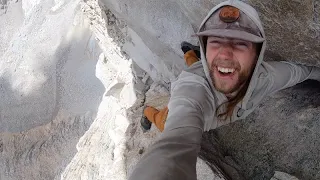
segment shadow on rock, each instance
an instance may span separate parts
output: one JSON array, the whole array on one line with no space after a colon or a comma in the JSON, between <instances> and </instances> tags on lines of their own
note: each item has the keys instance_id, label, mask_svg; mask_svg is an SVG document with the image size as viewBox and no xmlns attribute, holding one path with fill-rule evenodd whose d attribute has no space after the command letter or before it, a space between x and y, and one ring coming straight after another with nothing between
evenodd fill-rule
<instances>
[{"instance_id":1,"label":"shadow on rock","mask_svg":"<svg viewBox=\"0 0 320 180\"><path fill-rule=\"evenodd\" d=\"M238 121L229 125L210 131L204 135L200 156L213 166L218 164L221 169L225 171L230 178L234 179L233 170L230 170L224 166L226 162L243 175L245 179L270 179L276 170L288 173L302 179L320 179L320 167L319 163L320 157L320 135L319 131L320 127L320 82L310 80L285 90L279 92L266 99L257 107L256 111L245 120Z\"/></svg>"}]
</instances>

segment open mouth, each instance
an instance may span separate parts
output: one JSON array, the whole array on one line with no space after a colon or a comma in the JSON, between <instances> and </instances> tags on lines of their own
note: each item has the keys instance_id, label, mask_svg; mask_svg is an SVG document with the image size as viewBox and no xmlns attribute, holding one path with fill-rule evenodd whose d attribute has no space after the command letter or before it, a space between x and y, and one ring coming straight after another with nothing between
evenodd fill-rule
<instances>
[{"instance_id":1,"label":"open mouth","mask_svg":"<svg viewBox=\"0 0 320 180\"><path fill-rule=\"evenodd\" d=\"M217 68L217 69L219 73L220 76L225 77L231 76L235 73L235 69L233 68L218 67Z\"/></svg>"}]
</instances>

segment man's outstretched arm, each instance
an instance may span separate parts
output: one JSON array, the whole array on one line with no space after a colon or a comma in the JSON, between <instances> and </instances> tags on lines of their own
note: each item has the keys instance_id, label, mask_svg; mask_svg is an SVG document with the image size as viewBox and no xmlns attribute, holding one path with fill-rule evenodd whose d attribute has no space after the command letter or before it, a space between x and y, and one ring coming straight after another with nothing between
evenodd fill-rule
<instances>
[{"instance_id":1,"label":"man's outstretched arm","mask_svg":"<svg viewBox=\"0 0 320 180\"><path fill-rule=\"evenodd\" d=\"M266 67L268 71L271 82L268 90L271 94L278 91L295 85L304 81L308 79L316 80L320 81L320 68L318 67L301 65L283 61L279 62L273 61L272 62L268 62L266 63Z\"/></svg>"},{"instance_id":2,"label":"man's outstretched arm","mask_svg":"<svg viewBox=\"0 0 320 180\"><path fill-rule=\"evenodd\" d=\"M130 176L129 180L146 180L153 179L157 180L172 179L185 179L196 180L196 165L198 152L200 151L200 145L204 126L203 117L202 106L199 102L204 101L205 91L203 86L201 85L183 81L185 82L178 83L172 88L171 97L169 104L169 112L166 123L165 128L160 137L150 148L146 154L142 158L136 166L133 172Z\"/></svg>"}]
</instances>

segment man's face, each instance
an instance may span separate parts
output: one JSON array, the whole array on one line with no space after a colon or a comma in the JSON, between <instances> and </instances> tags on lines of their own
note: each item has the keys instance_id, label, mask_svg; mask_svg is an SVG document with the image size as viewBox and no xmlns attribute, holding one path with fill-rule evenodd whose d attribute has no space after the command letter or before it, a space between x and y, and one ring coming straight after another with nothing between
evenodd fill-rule
<instances>
[{"instance_id":1,"label":"man's face","mask_svg":"<svg viewBox=\"0 0 320 180\"><path fill-rule=\"evenodd\" d=\"M208 37L206 49L206 58L209 66L211 79L216 89L221 92L225 94L232 93L240 89L245 82L250 78L251 73L255 67L256 61L256 45L251 42L240 40L215 37Z\"/></svg>"}]
</instances>

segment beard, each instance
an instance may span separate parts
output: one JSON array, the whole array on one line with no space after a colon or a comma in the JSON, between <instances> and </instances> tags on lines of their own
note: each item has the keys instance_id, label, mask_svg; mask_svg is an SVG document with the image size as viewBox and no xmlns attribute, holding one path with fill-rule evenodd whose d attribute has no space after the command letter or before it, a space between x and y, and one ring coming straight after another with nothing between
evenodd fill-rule
<instances>
[{"instance_id":1,"label":"beard","mask_svg":"<svg viewBox=\"0 0 320 180\"><path fill-rule=\"evenodd\" d=\"M214 59L213 62L210 67L210 76L214 86L218 91L227 94L233 93L239 91L243 86L250 78L253 70L252 66L246 69L247 68L241 68L241 67L238 61L230 60L218 59ZM235 69L235 71L232 76L232 80L227 80L219 78L218 72L219 74L217 67L226 67Z\"/></svg>"}]
</instances>

